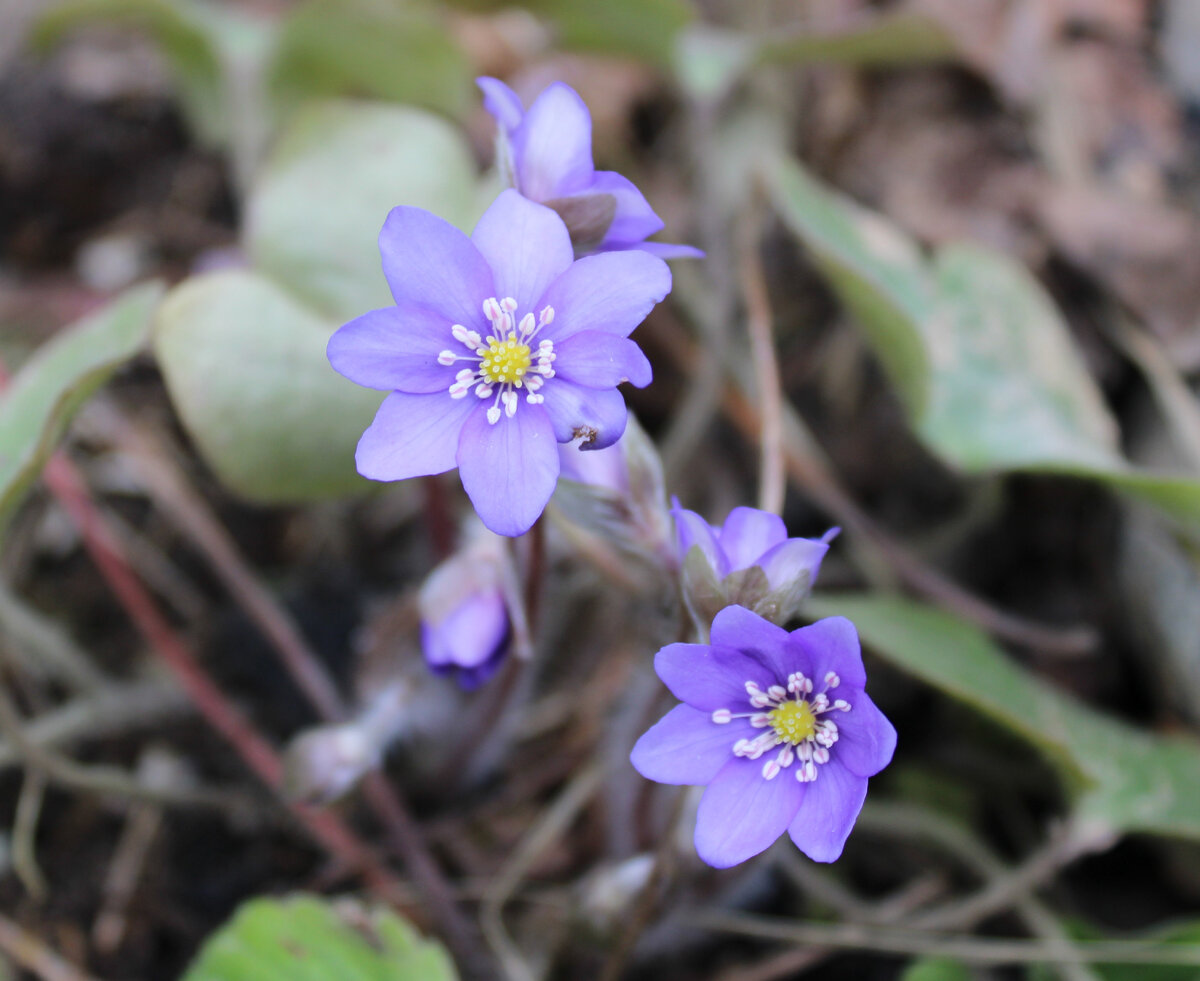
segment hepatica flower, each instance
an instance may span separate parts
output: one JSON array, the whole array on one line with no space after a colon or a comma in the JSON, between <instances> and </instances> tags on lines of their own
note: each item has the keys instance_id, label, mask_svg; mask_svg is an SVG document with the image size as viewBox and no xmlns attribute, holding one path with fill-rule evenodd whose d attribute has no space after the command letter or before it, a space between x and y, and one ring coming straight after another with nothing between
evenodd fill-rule
<instances>
[{"instance_id":1,"label":"hepatica flower","mask_svg":"<svg viewBox=\"0 0 1200 981\"><path fill-rule=\"evenodd\" d=\"M513 536L526 532L541 514L554 489L559 469L558 443L579 440L589 449L611 445L624 431L627 410L616 385L626 380L641 388L651 381L651 366L628 335L670 290L671 276L663 261L639 250L575 259L567 229L556 213L509 190L502 193L483 216L470 237L425 210L402 206L391 210L380 236L383 267L397 305L365 314L340 328L329 341L328 356L335 369L360 385L390 391L358 445L355 464L367 478L390 481L440 473L458 467L464 487L483 523L497 534Z\"/></svg>"},{"instance_id":2,"label":"hepatica flower","mask_svg":"<svg viewBox=\"0 0 1200 981\"><path fill-rule=\"evenodd\" d=\"M640 738L630 757L635 768L648 779L667 784L706 785L697 813L695 844L700 858L716 868L730 867L762 852L786 831L797 846L814 861L830 862L838 858L865 799L868 779L890 763L896 743L896 731L864 691L866 679L855 627L843 617L828 618L789 633L739 606L725 608L713 621L711 645L674 643L659 651L654 662L658 676L682 702Z\"/></svg>"},{"instance_id":3,"label":"hepatica flower","mask_svg":"<svg viewBox=\"0 0 1200 981\"><path fill-rule=\"evenodd\" d=\"M663 223L634 184L615 172L595 170L592 153L592 121L586 105L575 90L561 81L546 87L526 113L520 98L509 86L495 78L483 77L476 80L484 95L484 105L500 126L499 162L509 181L524 196L553 208L565 219L578 254L635 249L645 250L664 258L701 257L703 253L689 246L644 241L663 228Z\"/></svg>"},{"instance_id":4,"label":"hepatica flower","mask_svg":"<svg viewBox=\"0 0 1200 981\"><path fill-rule=\"evenodd\" d=\"M684 598L702 630L720 610L730 605L742 605L778 624L794 617L802 600L810 592L829 544L840 530L833 527L821 539L789 538L783 520L776 514L747 507L733 508L722 526L710 526L699 514L679 507L677 500L671 512L675 519Z\"/></svg>"}]
</instances>

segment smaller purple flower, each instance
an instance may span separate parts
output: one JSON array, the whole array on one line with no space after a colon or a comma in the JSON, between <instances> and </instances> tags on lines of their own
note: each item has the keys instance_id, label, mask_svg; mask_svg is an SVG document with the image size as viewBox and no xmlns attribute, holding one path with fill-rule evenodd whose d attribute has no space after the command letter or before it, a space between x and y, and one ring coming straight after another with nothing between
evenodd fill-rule
<instances>
[{"instance_id":1,"label":"smaller purple flower","mask_svg":"<svg viewBox=\"0 0 1200 981\"><path fill-rule=\"evenodd\" d=\"M476 688L495 675L513 642L524 637L523 620L512 585L516 580L502 539L479 527L471 541L461 550L444 561L428 576L419 593L420 634L422 648L428 666L436 674L454 676L464 689Z\"/></svg>"},{"instance_id":2,"label":"smaller purple flower","mask_svg":"<svg viewBox=\"0 0 1200 981\"><path fill-rule=\"evenodd\" d=\"M892 760L897 732L864 691L866 680L856 629L845 617L828 618L789 633L740 606L723 609L713 622L710 645L675 643L661 649L654 660L657 674L681 702L640 738L631 753L631 763L644 777L665 784L707 786L699 805L694 840L700 859L719 869L736 865L766 850L785 830L799 849L816 862L837 860L864 802L868 781Z\"/></svg>"},{"instance_id":3,"label":"smaller purple flower","mask_svg":"<svg viewBox=\"0 0 1200 981\"><path fill-rule=\"evenodd\" d=\"M615 172L595 170L592 153L592 120L586 105L574 89L562 82L553 83L540 94L526 113L518 95L501 80L485 76L477 79L487 109L500 126L498 159L510 183L524 196L556 210L567 225L578 255L638 248L666 259L704 256L701 251L688 246L644 241L663 228L663 223L634 184Z\"/></svg>"},{"instance_id":4,"label":"smaller purple flower","mask_svg":"<svg viewBox=\"0 0 1200 981\"><path fill-rule=\"evenodd\" d=\"M749 507L733 508L721 527L709 525L701 516L674 503L672 514L675 519L684 598L702 630L721 609L734 604L744 606L780 625L796 615L800 603L811 590L828 547L841 529L831 528L821 539L789 538L785 524L778 515Z\"/></svg>"},{"instance_id":5,"label":"smaller purple flower","mask_svg":"<svg viewBox=\"0 0 1200 981\"><path fill-rule=\"evenodd\" d=\"M441 473L457 466L466 492L484 524L499 535L516 536L526 532L541 514L555 488L560 466L557 444L579 439L586 449L606 447L619 438L626 425L626 406L616 386L626 381L643 388L653 376L649 362L628 335L670 290L672 276L664 261L642 252L609 253L575 260L567 229L556 213L506 189L484 213L470 237L424 209L394 207L379 234L383 269L397 304L368 313L342 326L330 339L327 355L334 369L359 384L391 392L357 445L356 466L369 479L390 481Z\"/></svg>"}]
</instances>

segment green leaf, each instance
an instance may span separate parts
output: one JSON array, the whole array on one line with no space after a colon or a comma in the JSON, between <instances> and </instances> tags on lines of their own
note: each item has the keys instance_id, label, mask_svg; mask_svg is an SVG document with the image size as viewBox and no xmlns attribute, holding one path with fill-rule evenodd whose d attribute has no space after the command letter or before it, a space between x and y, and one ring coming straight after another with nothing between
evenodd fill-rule
<instances>
[{"instance_id":1,"label":"green leaf","mask_svg":"<svg viewBox=\"0 0 1200 981\"><path fill-rule=\"evenodd\" d=\"M247 247L257 266L324 314L341 321L393 303L381 270L377 238L390 208L403 204L425 208L460 227L469 228L481 213L473 154L460 132L446 121L417 109L395 106L333 102L307 107L296 114L268 162L248 202Z\"/></svg>"},{"instance_id":2,"label":"green leaf","mask_svg":"<svg viewBox=\"0 0 1200 981\"><path fill-rule=\"evenodd\" d=\"M763 41L759 48L758 63L836 63L857 66L887 66L946 61L956 56L957 48L954 40L935 19L912 12L901 11L868 18L851 28L834 32L800 32Z\"/></svg>"},{"instance_id":3,"label":"green leaf","mask_svg":"<svg viewBox=\"0 0 1200 981\"><path fill-rule=\"evenodd\" d=\"M880 216L825 187L793 161L778 163L772 175L773 196L784 220L802 240L864 332L904 402L914 428L931 450L952 466L971 473L1017 470L1051 472L1104 481L1117 489L1152 504L1181 523L1200 529L1200 480L1136 470L1119 452L1117 426L1080 358L1068 328L1050 297L1027 269L1001 253L977 245L948 245L927 261L914 242Z\"/></svg>"},{"instance_id":4,"label":"green leaf","mask_svg":"<svg viewBox=\"0 0 1200 981\"><path fill-rule=\"evenodd\" d=\"M148 338L152 315L164 289L158 283L152 283L133 288L101 310L62 331L33 354L0 396L0 530L39 473L73 414L113 372L143 349Z\"/></svg>"},{"instance_id":5,"label":"green leaf","mask_svg":"<svg viewBox=\"0 0 1200 981\"><path fill-rule=\"evenodd\" d=\"M1096 977L1105 981L1200 981L1200 971L1196 967L1176 964L1152 964L1122 965L1097 963L1091 967ZM1189 920L1121 937L1127 941L1140 941L1148 945L1160 945L1166 955L1170 955L1171 947L1181 945L1200 945L1200 921ZM1102 941L1107 939L1107 934L1089 923L1068 919L1067 924L1071 938L1082 941ZM1035 965L1029 972L1030 981L1057 981L1059 973L1047 965Z\"/></svg>"},{"instance_id":6,"label":"green leaf","mask_svg":"<svg viewBox=\"0 0 1200 981\"><path fill-rule=\"evenodd\" d=\"M438 9L417 0L308 0L289 13L283 23L271 77L272 93L285 108L304 100L322 96L362 95L417 105L453 116L462 116L476 101L471 68L466 56L453 41Z\"/></svg>"},{"instance_id":7,"label":"green leaf","mask_svg":"<svg viewBox=\"0 0 1200 981\"><path fill-rule=\"evenodd\" d=\"M262 503L298 502L364 490L371 485L356 474L353 449L383 397L380 393L361 388L334 372L325 357L325 346L336 324L313 313L266 279L249 271L224 271L190 279L171 291L160 310L153 343L174 406L206 461L229 489Z\"/></svg>"},{"instance_id":8,"label":"green leaf","mask_svg":"<svg viewBox=\"0 0 1200 981\"><path fill-rule=\"evenodd\" d=\"M959 961L943 957L925 957L911 963L901 976L900 981L971 981L972 975L969 969Z\"/></svg>"},{"instance_id":9,"label":"green leaf","mask_svg":"<svg viewBox=\"0 0 1200 981\"><path fill-rule=\"evenodd\" d=\"M999 722L1042 750L1061 772L1077 799L1079 815L1101 827L1200 839L1200 744L1192 739L1155 735L1093 709L1014 664L977 628L940 611L900 597L822 596L810 599L809 612L816 616L842 615L854 621L865 644L888 661Z\"/></svg>"},{"instance_id":10,"label":"green leaf","mask_svg":"<svg viewBox=\"0 0 1200 981\"><path fill-rule=\"evenodd\" d=\"M314 897L296 896L284 900L256 899L243 904L233 919L209 939L181 981L389 981L456 981L458 975L445 950L437 943L422 939L409 923L382 907L365 907L354 901L331 902Z\"/></svg>"},{"instance_id":11,"label":"green leaf","mask_svg":"<svg viewBox=\"0 0 1200 981\"><path fill-rule=\"evenodd\" d=\"M33 43L43 47L58 43L68 32L96 22L121 22L145 32L157 43L174 72L184 109L199 138L210 145L222 146L231 143L228 69L244 50L258 46L268 26L226 5L198 3L194 0L66 0L44 13L33 26Z\"/></svg>"},{"instance_id":12,"label":"green leaf","mask_svg":"<svg viewBox=\"0 0 1200 981\"><path fill-rule=\"evenodd\" d=\"M619 55L664 64L668 64L673 55L676 34L692 20L694 13L692 6L684 0L533 0L528 5L531 9L548 17L557 29L562 47L583 51Z\"/></svg>"}]
</instances>

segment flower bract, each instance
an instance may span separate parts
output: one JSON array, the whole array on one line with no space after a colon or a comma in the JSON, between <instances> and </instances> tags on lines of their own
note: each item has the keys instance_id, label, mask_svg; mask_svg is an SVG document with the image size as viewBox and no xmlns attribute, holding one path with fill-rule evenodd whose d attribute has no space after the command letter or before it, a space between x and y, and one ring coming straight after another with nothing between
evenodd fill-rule
<instances>
[{"instance_id":1,"label":"flower bract","mask_svg":"<svg viewBox=\"0 0 1200 981\"><path fill-rule=\"evenodd\" d=\"M464 488L485 525L499 535L524 534L539 517L553 491L559 470L558 443L579 440L585 448L601 448L621 437L627 410L616 385L626 380L641 388L652 380L649 362L628 335L670 290L671 274L662 260L641 251L607 253L576 260L565 225L556 213L507 189L495 200L469 237L441 219L419 208L397 207L389 215L379 238L384 268L396 305L365 314L340 328L329 341L328 356L335 369L358 384L390 392L357 446L356 465L364 477L387 481L440 473L458 467Z\"/></svg>"},{"instance_id":2,"label":"flower bract","mask_svg":"<svg viewBox=\"0 0 1200 981\"><path fill-rule=\"evenodd\" d=\"M510 87L496 78L482 77L476 80L484 95L484 105L500 126L501 166L516 189L525 196L555 209L568 225L577 254L634 249L646 250L664 258L701 257L703 253L689 246L647 242L647 238L663 228L663 223L634 184L617 172L595 170L592 153L592 120L586 105L575 90L561 81L546 87L526 112L520 99Z\"/></svg>"},{"instance_id":3,"label":"flower bract","mask_svg":"<svg viewBox=\"0 0 1200 981\"><path fill-rule=\"evenodd\" d=\"M896 743L896 731L864 691L866 679L856 630L851 622L838 616L789 632L738 606L723 609L713 622L710 645L675 643L657 652L655 671L681 703L639 739L630 758L641 775L661 783L706 786L698 808L694 841L700 858L716 868L730 867L764 851L785 832L808 857L826 863L838 858L865 799L868 779L890 763Z\"/></svg>"}]
</instances>

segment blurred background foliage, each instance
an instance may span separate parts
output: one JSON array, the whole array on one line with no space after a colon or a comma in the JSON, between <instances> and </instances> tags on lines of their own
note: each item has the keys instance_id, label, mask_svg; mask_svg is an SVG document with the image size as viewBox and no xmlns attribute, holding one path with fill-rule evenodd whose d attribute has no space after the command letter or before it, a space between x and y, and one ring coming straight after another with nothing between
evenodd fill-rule
<instances>
[{"instance_id":1,"label":"blurred background foliage","mask_svg":"<svg viewBox=\"0 0 1200 981\"><path fill-rule=\"evenodd\" d=\"M195 954L242 898L290 890L364 889L445 938L464 976L771 979L812 974L929 981L1010 977L1164 981L1200 977L1200 741L1200 223L1197 219L1200 19L1191 0L539 0L220 2L214 0L10 0L0 11L0 348L12 377L0 398L1 767L6 814L0 951L38 977L148 977L200 979L301 978L306 956L345 979L455 976L446 954L379 907L255 902ZM667 222L666 238L704 247L707 260L675 263L675 290L636 335L656 367L656 385L628 398L662 453L668 491L716 521L735 504L773 501L785 472L784 514L793 535L844 527L809 613L852 617L874 659L871 690L901 732L896 764L878 780L842 863L818 870L783 846L743 869L713 874L675 843L669 798L641 784L625 763L629 744L661 703L649 656L674 636L668 586L563 506L542 556L526 542L516 550L540 607L535 663L467 696L420 675L411 596L450 542L463 502L449 483L372 488L353 472L353 446L380 400L329 370L323 348L339 322L388 302L375 239L390 206L421 205L468 231L501 186L490 168L492 128L472 80L502 76L528 101L555 78L576 86L594 113L596 164L631 176ZM366 876L315 811L287 811L230 756L162 674L163 631L138 641L136 599L114 605L83 553L97 554L89 512L209 676L266 736L257 776L277 785L277 746L317 723L321 698L281 671L270 651L312 647L351 711L391 684L413 686L389 772L415 812L398 837L370 787L337 805L337 820L404 864L398 884ZM425 892L419 856L432 857L483 934L456 935ZM674 873L645 883L645 857L676 853ZM147 760L163 758L166 783L146 782Z\"/></svg>"}]
</instances>

